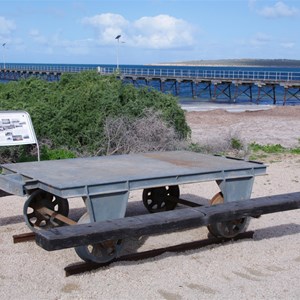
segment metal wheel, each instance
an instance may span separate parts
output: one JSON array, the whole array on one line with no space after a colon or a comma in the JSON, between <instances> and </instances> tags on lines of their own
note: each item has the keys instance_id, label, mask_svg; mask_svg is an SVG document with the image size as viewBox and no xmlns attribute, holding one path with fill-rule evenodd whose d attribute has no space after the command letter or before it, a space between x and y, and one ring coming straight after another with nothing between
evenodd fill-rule
<instances>
[{"instance_id":1,"label":"metal wheel","mask_svg":"<svg viewBox=\"0 0 300 300\"><path fill-rule=\"evenodd\" d=\"M247 218L243 218L230 221L211 224L207 226L208 229L210 233L216 237L219 237L232 238L241 233L245 231L249 225L250 219L249 217L245 217ZM224 198L221 192L219 192L211 199L210 204L213 205L224 203Z\"/></svg>"},{"instance_id":2,"label":"metal wheel","mask_svg":"<svg viewBox=\"0 0 300 300\"><path fill-rule=\"evenodd\" d=\"M35 190L26 201L23 208L23 214L27 225L32 231L36 231L39 229L45 229L63 225L64 223L50 216L46 211L48 211L63 215L64 216L68 216L69 211L69 207L68 200L51 194L45 191L41 190Z\"/></svg>"},{"instance_id":3,"label":"metal wheel","mask_svg":"<svg viewBox=\"0 0 300 300\"><path fill-rule=\"evenodd\" d=\"M75 247L75 251L80 258L87 262L104 263L108 262L112 260L118 256L122 248L122 240L121 239L117 240L110 240L95 244L81 246ZM78 224L83 224L90 223L90 218L88 213L86 213L79 219Z\"/></svg>"},{"instance_id":4,"label":"metal wheel","mask_svg":"<svg viewBox=\"0 0 300 300\"><path fill-rule=\"evenodd\" d=\"M164 211L173 210L177 206L176 202L170 200L170 197L179 198L180 193L178 185L174 185L176 186L170 186L154 188L144 189L143 194L143 203L144 205L150 213L154 213Z\"/></svg>"}]
</instances>

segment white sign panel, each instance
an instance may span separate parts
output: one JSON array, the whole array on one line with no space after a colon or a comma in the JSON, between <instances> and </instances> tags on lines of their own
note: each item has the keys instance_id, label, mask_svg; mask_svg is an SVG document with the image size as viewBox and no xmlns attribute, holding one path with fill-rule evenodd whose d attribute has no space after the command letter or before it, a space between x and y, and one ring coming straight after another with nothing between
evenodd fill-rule
<instances>
[{"instance_id":1,"label":"white sign panel","mask_svg":"<svg viewBox=\"0 0 300 300\"><path fill-rule=\"evenodd\" d=\"M27 112L23 111L0 111L0 146L9 146L29 144L37 144L35 133L32 124L30 116Z\"/></svg>"}]
</instances>

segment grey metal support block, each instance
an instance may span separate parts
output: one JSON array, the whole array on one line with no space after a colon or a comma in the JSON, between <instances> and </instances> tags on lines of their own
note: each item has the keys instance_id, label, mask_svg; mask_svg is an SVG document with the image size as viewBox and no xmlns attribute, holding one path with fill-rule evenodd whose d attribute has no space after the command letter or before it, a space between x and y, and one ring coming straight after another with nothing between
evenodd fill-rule
<instances>
[{"instance_id":1,"label":"grey metal support block","mask_svg":"<svg viewBox=\"0 0 300 300\"><path fill-rule=\"evenodd\" d=\"M218 181L217 182L219 186L224 198L224 202L237 201L250 199L253 185L254 181L254 176L250 177L240 178L235 178L231 179L231 178Z\"/></svg>"},{"instance_id":2,"label":"grey metal support block","mask_svg":"<svg viewBox=\"0 0 300 300\"><path fill-rule=\"evenodd\" d=\"M88 196L86 200L86 206L91 219L91 222L108 220L113 219L123 218L125 215L129 194L128 190L124 192L114 193L95 196Z\"/></svg>"}]
</instances>

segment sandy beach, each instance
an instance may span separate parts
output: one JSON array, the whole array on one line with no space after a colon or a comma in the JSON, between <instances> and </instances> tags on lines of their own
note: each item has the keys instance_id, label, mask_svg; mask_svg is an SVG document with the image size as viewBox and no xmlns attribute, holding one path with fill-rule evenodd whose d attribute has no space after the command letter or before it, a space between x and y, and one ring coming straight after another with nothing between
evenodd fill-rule
<instances>
[{"instance_id":1,"label":"sandy beach","mask_svg":"<svg viewBox=\"0 0 300 300\"><path fill-rule=\"evenodd\" d=\"M212 246L180 253L168 253L154 258L136 262L117 262L105 268L80 275L65 277L64 267L80 260L73 249L50 252L45 251L33 242L14 244L11 236L29 231L23 220L22 213L25 198L14 196L1 197L0 224L0 299L159 299L170 300L193 299L300 299L300 210L289 211L266 215L251 221L249 229L255 231L254 238ZM285 147L299 147L300 129L300 106L295 107L278 107L263 111L232 113L221 110L205 112L187 112L187 119L192 131L192 140L201 143L218 143L233 136L238 137L246 143L273 144L280 144ZM288 154L273 157L267 160L267 175L255 178L252 197L258 197L300 191L300 156ZM206 227L157 236L145 237L127 242L127 248L139 245L138 251L142 251L207 238L208 232ZM208 182L180 186L182 198L198 201L207 202L219 190L215 182ZM130 194L127 215L148 213L142 203L142 190ZM82 199L72 199L70 203L71 209L83 208Z\"/></svg>"}]
</instances>

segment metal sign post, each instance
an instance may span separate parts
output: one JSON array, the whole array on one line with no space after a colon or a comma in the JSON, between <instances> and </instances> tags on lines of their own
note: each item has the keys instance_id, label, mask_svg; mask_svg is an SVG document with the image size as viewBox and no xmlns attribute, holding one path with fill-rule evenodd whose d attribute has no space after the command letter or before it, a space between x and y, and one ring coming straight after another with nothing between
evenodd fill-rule
<instances>
[{"instance_id":1,"label":"metal sign post","mask_svg":"<svg viewBox=\"0 0 300 300\"><path fill-rule=\"evenodd\" d=\"M0 111L0 146L13 146L29 144L36 144L37 148L38 157L38 161L40 161L40 154L39 147L34 130L30 116L26 111Z\"/></svg>"}]
</instances>

